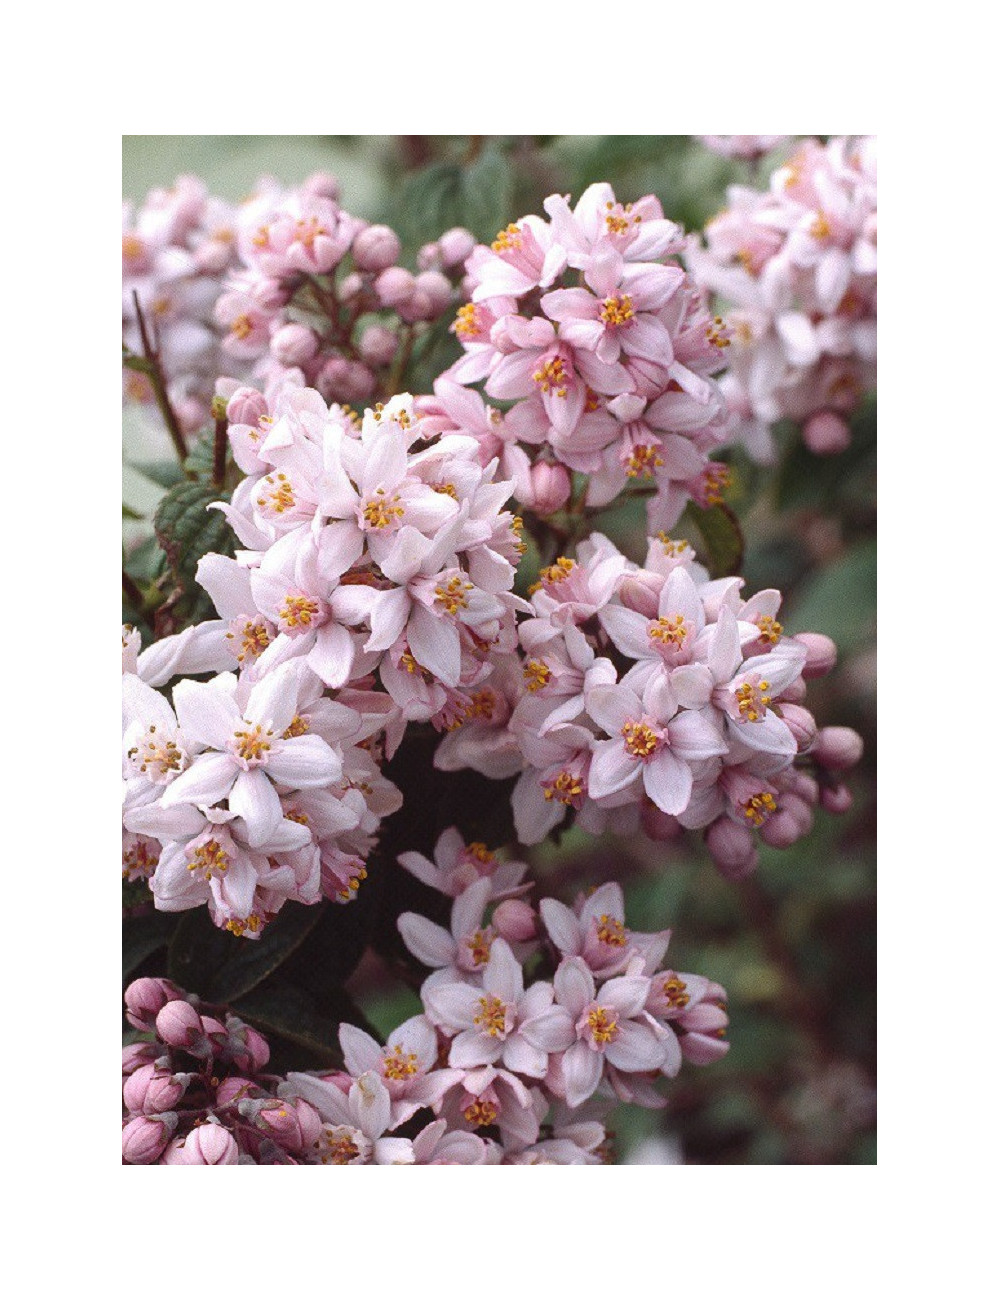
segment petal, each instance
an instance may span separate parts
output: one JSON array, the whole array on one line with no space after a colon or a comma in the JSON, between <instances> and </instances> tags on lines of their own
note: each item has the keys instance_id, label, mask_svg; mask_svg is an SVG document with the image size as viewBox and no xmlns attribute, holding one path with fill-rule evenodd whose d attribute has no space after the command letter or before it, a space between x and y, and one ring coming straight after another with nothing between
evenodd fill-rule
<instances>
[{"instance_id":1,"label":"petal","mask_svg":"<svg viewBox=\"0 0 1000 1300\"><path fill-rule=\"evenodd\" d=\"M251 846L256 847L264 843L274 832L283 818L283 811L276 790L264 772L260 768L247 772L239 772L229 796L230 811L243 818L246 825L246 836Z\"/></svg>"},{"instance_id":2,"label":"petal","mask_svg":"<svg viewBox=\"0 0 1000 1300\"><path fill-rule=\"evenodd\" d=\"M169 806L180 803L189 803L207 807L219 802L229 793L235 779L238 769L230 755L221 753L206 753L197 757L189 768L167 786L161 798L162 805Z\"/></svg>"},{"instance_id":3,"label":"petal","mask_svg":"<svg viewBox=\"0 0 1000 1300\"><path fill-rule=\"evenodd\" d=\"M661 749L643 767L643 784L648 795L663 812L675 815L683 811L687 805L693 782L691 768L671 753L669 749Z\"/></svg>"}]
</instances>

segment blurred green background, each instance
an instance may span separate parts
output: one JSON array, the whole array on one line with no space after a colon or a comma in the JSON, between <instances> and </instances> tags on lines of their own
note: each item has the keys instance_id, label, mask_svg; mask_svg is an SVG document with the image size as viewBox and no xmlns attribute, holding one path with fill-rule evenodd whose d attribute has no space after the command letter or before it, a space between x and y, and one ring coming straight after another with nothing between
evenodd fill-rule
<instances>
[{"instance_id":1,"label":"blurred green background","mask_svg":"<svg viewBox=\"0 0 1000 1300\"><path fill-rule=\"evenodd\" d=\"M658 1163L871 1163L875 1161L875 571L875 397L855 416L853 446L837 458L817 459L804 450L793 426L778 428L780 455L777 466L755 467L739 450L728 454L735 476L728 499L745 528L747 593L774 585L786 593L781 618L787 631L824 631L838 642L840 661L832 676L810 685L809 702L820 724L852 725L865 737L865 758L850 780L856 803L839 819L819 811L813 833L788 851L763 850L759 874L740 886L722 880L699 845L597 841L576 831L529 854L543 891L570 898L576 889L616 877L625 883L630 924L641 929L675 928L669 960L676 969L710 975L728 988L731 1052L707 1070L686 1067L669 1091L670 1105L661 1113L620 1106L612 1121L619 1160ZM668 216L695 230L724 204L726 183L756 181L748 165L715 157L689 136L369 137L125 136L123 140L123 194L134 201L186 171L203 177L212 192L237 200L265 173L293 185L320 168L341 179L343 207L365 218L385 220L399 230L409 254L451 225L466 224L482 239L526 212L541 212L541 198L555 191L576 195L592 180L610 180L622 202L655 192ZM376 1025L386 1031L420 1007L373 959L364 961L349 983L355 998ZM645 553L635 513L625 511L605 529L637 560ZM445 337L428 373L449 363L451 340Z\"/></svg>"}]
</instances>

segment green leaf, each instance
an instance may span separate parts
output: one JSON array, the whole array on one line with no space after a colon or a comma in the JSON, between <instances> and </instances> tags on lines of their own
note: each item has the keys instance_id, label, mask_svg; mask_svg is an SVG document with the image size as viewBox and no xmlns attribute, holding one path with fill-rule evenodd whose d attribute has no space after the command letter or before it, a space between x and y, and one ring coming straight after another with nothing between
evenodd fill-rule
<instances>
[{"instance_id":1,"label":"green leaf","mask_svg":"<svg viewBox=\"0 0 1000 1300\"><path fill-rule=\"evenodd\" d=\"M724 504L703 508L692 502L686 508L677 531L682 535L686 526L694 526L704 543L703 558L707 561L711 576L715 578L738 573L742 565L744 546L744 541L740 525L730 508Z\"/></svg>"},{"instance_id":2,"label":"green leaf","mask_svg":"<svg viewBox=\"0 0 1000 1300\"><path fill-rule=\"evenodd\" d=\"M260 990L243 997L230 1008L234 1013L269 1035L276 1035L308 1051L317 1058L316 1065L332 1067L342 1066L343 1060L338 1037L339 1021L318 1011L314 1000L304 991L291 985L279 984L265 990ZM352 1005L344 995L345 1009ZM344 1018L356 1023L351 1016L345 1014Z\"/></svg>"},{"instance_id":3,"label":"green leaf","mask_svg":"<svg viewBox=\"0 0 1000 1300\"><path fill-rule=\"evenodd\" d=\"M266 927L258 941L239 937L214 926L205 908L194 909L184 915L171 942L168 967L171 977L189 992L194 992L210 1001L230 1004L256 987L271 975L290 957L318 923L324 910L320 905L309 907L294 903L284 905L279 916Z\"/></svg>"},{"instance_id":4,"label":"green leaf","mask_svg":"<svg viewBox=\"0 0 1000 1300\"><path fill-rule=\"evenodd\" d=\"M398 221L407 244L413 247L435 239L448 228L465 225L479 240L489 240L516 215L511 212L513 174L509 161L495 144L489 144L472 163L439 161L408 176L404 182L398 209Z\"/></svg>"},{"instance_id":5,"label":"green leaf","mask_svg":"<svg viewBox=\"0 0 1000 1300\"><path fill-rule=\"evenodd\" d=\"M874 643L876 620L876 541L870 540L858 544L834 564L821 570L800 588L788 602L787 618L782 614L782 622L798 631L812 631L824 633L834 639L842 655Z\"/></svg>"},{"instance_id":6,"label":"green leaf","mask_svg":"<svg viewBox=\"0 0 1000 1300\"><path fill-rule=\"evenodd\" d=\"M145 461L129 462L130 467L151 481L165 488L169 488L184 479L184 473L180 466L175 461Z\"/></svg>"},{"instance_id":7,"label":"green leaf","mask_svg":"<svg viewBox=\"0 0 1000 1300\"><path fill-rule=\"evenodd\" d=\"M123 922L123 943L122 960L123 986L128 983L132 974L147 957L166 945L177 922L176 914L156 912L136 917L126 918Z\"/></svg>"},{"instance_id":8,"label":"green leaf","mask_svg":"<svg viewBox=\"0 0 1000 1300\"><path fill-rule=\"evenodd\" d=\"M128 520L132 520L136 521L141 520L145 517L143 515L124 503L122 503L122 518Z\"/></svg>"}]
</instances>

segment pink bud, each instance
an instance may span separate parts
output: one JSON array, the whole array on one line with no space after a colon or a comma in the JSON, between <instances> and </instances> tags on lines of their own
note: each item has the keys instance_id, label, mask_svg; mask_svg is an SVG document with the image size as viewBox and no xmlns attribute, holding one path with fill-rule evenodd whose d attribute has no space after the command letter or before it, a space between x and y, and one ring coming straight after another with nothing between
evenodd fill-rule
<instances>
[{"instance_id":1,"label":"pink bud","mask_svg":"<svg viewBox=\"0 0 1000 1300\"><path fill-rule=\"evenodd\" d=\"M803 439L807 447L816 455L831 455L841 453L849 446L851 439L849 426L841 416L831 411L821 411L810 416L803 429Z\"/></svg>"},{"instance_id":2,"label":"pink bud","mask_svg":"<svg viewBox=\"0 0 1000 1300\"><path fill-rule=\"evenodd\" d=\"M317 197L326 198L336 203L340 199L341 189L339 180L333 174L322 171L316 171L307 178L301 188L306 193Z\"/></svg>"},{"instance_id":3,"label":"pink bud","mask_svg":"<svg viewBox=\"0 0 1000 1300\"><path fill-rule=\"evenodd\" d=\"M698 1066L709 1065L722 1058L729 1051L730 1043L725 1039L717 1036L698 1033L688 1033L680 1036L680 1044L683 1057L692 1064Z\"/></svg>"},{"instance_id":4,"label":"pink bud","mask_svg":"<svg viewBox=\"0 0 1000 1300\"><path fill-rule=\"evenodd\" d=\"M279 312L288 304L291 295L290 290L284 287L280 281L268 278L262 278L254 283L249 290L250 297L260 310L268 314L273 314Z\"/></svg>"},{"instance_id":5,"label":"pink bud","mask_svg":"<svg viewBox=\"0 0 1000 1300\"><path fill-rule=\"evenodd\" d=\"M365 289L365 279L357 272L351 272L342 279L339 288L339 297L342 302L349 302Z\"/></svg>"},{"instance_id":6,"label":"pink bud","mask_svg":"<svg viewBox=\"0 0 1000 1300\"><path fill-rule=\"evenodd\" d=\"M791 682L782 690L780 699L783 706L785 702L794 703L800 703L807 697L807 688L805 682L801 676L796 678Z\"/></svg>"},{"instance_id":7,"label":"pink bud","mask_svg":"<svg viewBox=\"0 0 1000 1300\"><path fill-rule=\"evenodd\" d=\"M134 1114L155 1114L172 1110L185 1092L188 1080L187 1076L173 1074L170 1070L154 1065L146 1065L133 1072L123 1086L123 1100L128 1110Z\"/></svg>"},{"instance_id":8,"label":"pink bud","mask_svg":"<svg viewBox=\"0 0 1000 1300\"><path fill-rule=\"evenodd\" d=\"M819 797L819 785L815 778L804 772L790 769L782 778L783 782L787 778L787 790L794 794L809 806L815 807Z\"/></svg>"},{"instance_id":9,"label":"pink bud","mask_svg":"<svg viewBox=\"0 0 1000 1300\"><path fill-rule=\"evenodd\" d=\"M381 305L397 307L405 303L412 297L415 287L415 279L411 272L399 266L391 266L382 271L375 282L375 290Z\"/></svg>"},{"instance_id":10,"label":"pink bud","mask_svg":"<svg viewBox=\"0 0 1000 1300\"><path fill-rule=\"evenodd\" d=\"M419 250L417 256L417 265L422 270L433 269L441 264L441 257L439 245L434 242L423 244Z\"/></svg>"},{"instance_id":11,"label":"pink bud","mask_svg":"<svg viewBox=\"0 0 1000 1300\"><path fill-rule=\"evenodd\" d=\"M350 363L344 358L339 356L331 356L322 366L315 379L315 385L327 402L346 400L344 391L348 376Z\"/></svg>"},{"instance_id":12,"label":"pink bud","mask_svg":"<svg viewBox=\"0 0 1000 1300\"><path fill-rule=\"evenodd\" d=\"M130 1024L141 1030L152 1030L157 1014L165 1005L175 999L183 999L185 995L181 989L170 981L157 978L142 978L132 982L126 990L124 996L127 1018Z\"/></svg>"},{"instance_id":13,"label":"pink bud","mask_svg":"<svg viewBox=\"0 0 1000 1300\"><path fill-rule=\"evenodd\" d=\"M810 711L795 703L787 703L783 698L780 705L782 719L788 727L796 741L797 748L800 753L806 751L813 742L817 734L817 725L813 716Z\"/></svg>"},{"instance_id":14,"label":"pink bud","mask_svg":"<svg viewBox=\"0 0 1000 1300\"><path fill-rule=\"evenodd\" d=\"M226 409L226 414L230 423L248 425L256 428L262 416L268 415L268 404L263 394L251 387L239 387L229 398Z\"/></svg>"},{"instance_id":15,"label":"pink bud","mask_svg":"<svg viewBox=\"0 0 1000 1300\"><path fill-rule=\"evenodd\" d=\"M262 1091L259 1086L249 1079L234 1075L226 1077L220 1082L216 1091L216 1107L221 1108L236 1104L243 1100L260 1096Z\"/></svg>"},{"instance_id":16,"label":"pink bud","mask_svg":"<svg viewBox=\"0 0 1000 1300\"><path fill-rule=\"evenodd\" d=\"M283 365L291 367L299 367L311 360L318 350L319 341L315 333L306 326L293 322L280 327L271 338L270 349L273 356Z\"/></svg>"},{"instance_id":17,"label":"pink bud","mask_svg":"<svg viewBox=\"0 0 1000 1300\"><path fill-rule=\"evenodd\" d=\"M725 816L716 820L708 829L705 836L706 845L719 872L728 879L735 880L744 878L753 872L757 864L757 850L753 835L747 827L737 823Z\"/></svg>"},{"instance_id":18,"label":"pink bud","mask_svg":"<svg viewBox=\"0 0 1000 1300\"><path fill-rule=\"evenodd\" d=\"M217 1165L238 1163L239 1151L237 1144L231 1133L220 1124L209 1122L196 1127L185 1137L174 1139L165 1153L162 1163L174 1165Z\"/></svg>"},{"instance_id":19,"label":"pink bud","mask_svg":"<svg viewBox=\"0 0 1000 1300\"><path fill-rule=\"evenodd\" d=\"M507 899L500 903L493 914L493 923L501 936L509 943L525 942L535 937L537 932L535 912L530 905L520 899Z\"/></svg>"},{"instance_id":20,"label":"pink bud","mask_svg":"<svg viewBox=\"0 0 1000 1300\"><path fill-rule=\"evenodd\" d=\"M850 727L825 727L819 730L810 755L823 767L836 771L846 770L853 767L860 761L863 751L863 741L861 736Z\"/></svg>"},{"instance_id":21,"label":"pink bud","mask_svg":"<svg viewBox=\"0 0 1000 1300\"><path fill-rule=\"evenodd\" d=\"M164 1149L177 1123L177 1116L172 1114L153 1116L137 1116L124 1125L122 1133L122 1152L124 1162L128 1164L149 1164L155 1162Z\"/></svg>"},{"instance_id":22,"label":"pink bud","mask_svg":"<svg viewBox=\"0 0 1000 1300\"><path fill-rule=\"evenodd\" d=\"M381 366L389 364L395 355L398 343L397 335L385 326L371 325L363 331L358 346L360 355L364 361L373 366Z\"/></svg>"},{"instance_id":23,"label":"pink bud","mask_svg":"<svg viewBox=\"0 0 1000 1300\"><path fill-rule=\"evenodd\" d=\"M787 800L783 799L780 809L766 820L760 830L761 838L773 848L786 849L801 838L803 834L799 820L794 811L786 806Z\"/></svg>"},{"instance_id":24,"label":"pink bud","mask_svg":"<svg viewBox=\"0 0 1000 1300\"><path fill-rule=\"evenodd\" d=\"M371 396L376 384L375 376L368 367L359 362L351 361L348 365L343 379L342 390L343 399L349 402L363 400Z\"/></svg>"},{"instance_id":25,"label":"pink bud","mask_svg":"<svg viewBox=\"0 0 1000 1300\"><path fill-rule=\"evenodd\" d=\"M644 800L640 808L640 815L643 831L651 839L658 842L667 842L679 839L683 834L683 828L674 816L665 813L649 800Z\"/></svg>"},{"instance_id":26,"label":"pink bud","mask_svg":"<svg viewBox=\"0 0 1000 1300\"><path fill-rule=\"evenodd\" d=\"M352 251L356 265L361 271L379 272L392 267L400 255L401 245L398 237L392 229L384 225L372 225L363 229L355 236L352 247Z\"/></svg>"},{"instance_id":27,"label":"pink bud","mask_svg":"<svg viewBox=\"0 0 1000 1300\"><path fill-rule=\"evenodd\" d=\"M476 241L473 235L466 228L456 227L445 232L438 241L442 263L445 268L450 269L463 264L470 255L475 247Z\"/></svg>"},{"instance_id":28,"label":"pink bud","mask_svg":"<svg viewBox=\"0 0 1000 1300\"><path fill-rule=\"evenodd\" d=\"M821 787L819 797L821 806L828 812L838 815L846 813L853 804L853 795L846 785L841 784L831 788L827 787Z\"/></svg>"},{"instance_id":29,"label":"pink bud","mask_svg":"<svg viewBox=\"0 0 1000 1300\"><path fill-rule=\"evenodd\" d=\"M294 1153L305 1149L318 1139L322 1126L322 1119L310 1104L300 1099L267 1101L256 1113L256 1125L287 1150Z\"/></svg>"},{"instance_id":30,"label":"pink bud","mask_svg":"<svg viewBox=\"0 0 1000 1300\"><path fill-rule=\"evenodd\" d=\"M163 1042L178 1048L188 1049L204 1037L202 1018L193 1005L180 999L167 1002L157 1014L155 1022L157 1035Z\"/></svg>"},{"instance_id":31,"label":"pink bud","mask_svg":"<svg viewBox=\"0 0 1000 1300\"><path fill-rule=\"evenodd\" d=\"M805 632L796 635L793 639L806 647L807 655L806 661L801 675L808 680L822 677L831 671L837 662L837 647L831 638L822 634Z\"/></svg>"},{"instance_id":32,"label":"pink bud","mask_svg":"<svg viewBox=\"0 0 1000 1300\"><path fill-rule=\"evenodd\" d=\"M195 264L199 272L208 275L218 275L228 266L232 253L231 245L224 241L210 238L199 246L194 255Z\"/></svg>"},{"instance_id":33,"label":"pink bud","mask_svg":"<svg viewBox=\"0 0 1000 1300\"><path fill-rule=\"evenodd\" d=\"M229 1032L229 1053L237 1068L253 1073L259 1072L267 1064L270 1057L270 1048L265 1038L256 1030L244 1024L235 1017L229 1016L226 1021Z\"/></svg>"},{"instance_id":34,"label":"pink bud","mask_svg":"<svg viewBox=\"0 0 1000 1300\"><path fill-rule=\"evenodd\" d=\"M541 460L533 465L530 472L530 501L524 502L539 515L547 515L557 511L568 501L571 491L571 483L567 469L563 465Z\"/></svg>"},{"instance_id":35,"label":"pink bud","mask_svg":"<svg viewBox=\"0 0 1000 1300\"><path fill-rule=\"evenodd\" d=\"M664 582L660 575L644 570L634 574L627 574L623 576L618 594L622 604L650 619L657 619L660 593Z\"/></svg>"},{"instance_id":36,"label":"pink bud","mask_svg":"<svg viewBox=\"0 0 1000 1300\"><path fill-rule=\"evenodd\" d=\"M452 299L452 286L450 281L437 270L427 270L418 275L415 280L415 288L416 292L426 295L429 301L428 313L425 319L432 319L438 316L448 308Z\"/></svg>"},{"instance_id":37,"label":"pink bud","mask_svg":"<svg viewBox=\"0 0 1000 1300\"><path fill-rule=\"evenodd\" d=\"M150 1065L157 1059L160 1053L159 1045L152 1043L136 1043L122 1048L122 1072L123 1078L130 1075L143 1066Z\"/></svg>"}]
</instances>

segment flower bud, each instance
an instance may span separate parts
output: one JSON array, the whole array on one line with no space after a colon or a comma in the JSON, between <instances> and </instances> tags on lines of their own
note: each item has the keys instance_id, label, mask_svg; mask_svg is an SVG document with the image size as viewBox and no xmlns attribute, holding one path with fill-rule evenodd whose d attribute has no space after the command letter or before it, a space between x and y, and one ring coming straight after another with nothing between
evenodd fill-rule
<instances>
[{"instance_id":1,"label":"flower bud","mask_svg":"<svg viewBox=\"0 0 1000 1300\"><path fill-rule=\"evenodd\" d=\"M123 1102L132 1114L156 1114L174 1109L187 1087L188 1075L174 1075L170 1070L151 1064L139 1068L127 1079L123 1087Z\"/></svg>"},{"instance_id":2,"label":"flower bud","mask_svg":"<svg viewBox=\"0 0 1000 1300\"><path fill-rule=\"evenodd\" d=\"M206 275L217 275L223 272L228 265L232 254L232 246L223 240L209 239L200 245L194 253L195 266L200 273Z\"/></svg>"},{"instance_id":3,"label":"flower bud","mask_svg":"<svg viewBox=\"0 0 1000 1300\"><path fill-rule=\"evenodd\" d=\"M782 699L780 706L782 719L788 727L796 741L797 748L800 753L805 752L813 742L817 734L817 725L813 716L810 711L795 703L789 703Z\"/></svg>"},{"instance_id":4,"label":"flower bud","mask_svg":"<svg viewBox=\"0 0 1000 1300\"><path fill-rule=\"evenodd\" d=\"M315 385L327 402L338 402L346 399L344 391L348 376L350 363L343 357L335 355L330 357L324 362L317 375Z\"/></svg>"},{"instance_id":5,"label":"flower bud","mask_svg":"<svg viewBox=\"0 0 1000 1300\"><path fill-rule=\"evenodd\" d=\"M341 193L341 186L339 181L333 174L322 171L316 171L307 178L301 188L305 193L316 197L329 199L335 203L339 200Z\"/></svg>"},{"instance_id":6,"label":"flower bud","mask_svg":"<svg viewBox=\"0 0 1000 1300\"><path fill-rule=\"evenodd\" d=\"M820 728L810 754L821 766L837 772L852 768L860 761L863 751L863 741L861 736L851 728L837 726Z\"/></svg>"},{"instance_id":7,"label":"flower bud","mask_svg":"<svg viewBox=\"0 0 1000 1300\"><path fill-rule=\"evenodd\" d=\"M229 398L226 408L226 415L230 423L250 425L256 429L262 416L268 415L268 404L263 394L253 388L239 387Z\"/></svg>"},{"instance_id":8,"label":"flower bud","mask_svg":"<svg viewBox=\"0 0 1000 1300\"><path fill-rule=\"evenodd\" d=\"M416 276L415 281L415 292L426 295L429 302L425 319L432 319L442 314L450 305L452 298L452 286L450 281L437 270L427 270Z\"/></svg>"},{"instance_id":9,"label":"flower bud","mask_svg":"<svg viewBox=\"0 0 1000 1300\"><path fill-rule=\"evenodd\" d=\"M167 1002L156 1016L155 1025L157 1034L160 1039L171 1046L189 1050L193 1044L198 1043L204 1036L202 1017L191 1003L179 999Z\"/></svg>"},{"instance_id":10,"label":"flower bud","mask_svg":"<svg viewBox=\"0 0 1000 1300\"><path fill-rule=\"evenodd\" d=\"M787 781L785 788L811 807L815 807L819 797L819 785L815 778L807 773L790 768L782 777L783 784Z\"/></svg>"},{"instance_id":11,"label":"flower bud","mask_svg":"<svg viewBox=\"0 0 1000 1300\"><path fill-rule=\"evenodd\" d=\"M571 482L565 466L539 459L532 467L530 473L530 499L523 503L540 515L548 515L560 509L569 499L571 492Z\"/></svg>"},{"instance_id":12,"label":"flower bud","mask_svg":"<svg viewBox=\"0 0 1000 1300\"><path fill-rule=\"evenodd\" d=\"M123 1161L128 1164L150 1164L156 1161L165 1147L177 1124L177 1116L169 1113L155 1116L137 1116L124 1125L122 1132L122 1147Z\"/></svg>"},{"instance_id":13,"label":"flower bud","mask_svg":"<svg viewBox=\"0 0 1000 1300\"><path fill-rule=\"evenodd\" d=\"M291 367L298 367L305 364L314 357L318 349L319 341L315 333L304 325L292 322L279 328L272 337L270 343L270 349L273 356L283 365Z\"/></svg>"},{"instance_id":14,"label":"flower bud","mask_svg":"<svg viewBox=\"0 0 1000 1300\"><path fill-rule=\"evenodd\" d=\"M186 433L196 433L205 420L205 409L203 403L196 398L192 396L175 399L172 404L174 412L182 429Z\"/></svg>"},{"instance_id":15,"label":"flower bud","mask_svg":"<svg viewBox=\"0 0 1000 1300\"><path fill-rule=\"evenodd\" d=\"M284 309L290 300L291 292L278 280L267 278L262 278L254 283L249 290L249 294L254 303L262 311L268 314L274 314Z\"/></svg>"},{"instance_id":16,"label":"flower bud","mask_svg":"<svg viewBox=\"0 0 1000 1300\"><path fill-rule=\"evenodd\" d=\"M341 389L344 400L351 402L364 400L372 395L376 383L375 376L369 368L361 363L352 361L348 363Z\"/></svg>"},{"instance_id":17,"label":"flower bud","mask_svg":"<svg viewBox=\"0 0 1000 1300\"><path fill-rule=\"evenodd\" d=\"M786 702L798 704L802 702L807 696L807 689L805 681L800 675L787 685L781 692L780 701L783 706Z\"/></svg>"},{"instance_id":18,"label":"flower bud","mask_svg":"<svg viewBox=\"0 0 1000 1300\"><path fill-rule=\"evenodd\" d=\"M845 814L853 804L853 795L846 785L840 784L833 787L821 787L819 797L820 805L825 811L837 815Z\"/></svg>"},{"instance_id":19,"label":"flower bud","mask_svg":"<svg viewBox=\"0 0 1000 1300\"><path fill-rule=\"evenodd\" d=\"M634 574L625 574L622 578L618 594L623 605L641 614L646 618L656 620L658 613L660 592L664 581L660 575L644 570Z\"/></svg>"},{"instance_id":20,"label":"flower bud","mask_svg":"<svg viewBox=\"0 0 1000 1300\"><path fill-rule=\"evenodd\" d=\"M501 936L509 943L525 942L535 937L537 930L535 913L532 907L521 899L507 899L500 903L493 915L492 922Z\"/></svg>"},{"instance_id":21,"label":"flower bud","mask_svg":"<svg viewBox=\"0 0 1000 1300\"><path fill-rule=\"evenodd\" d=\"M270 1057L270 1048L265 1038L256 1030L240 1021L232 1015L226 1019L229 1032L229 1055L238 1069L254 1073L258 1072L266 1066Z\"/></svg>"},{"instance_id":22,"label":"flower bud","mask_svg":"<svg viewBox=\"0 0 1000 1300\"><path fill-rule=\"evenodd\" d=\"M816 455L831 455L841 453L849 446L851 439L850 427L841 416L831 411L821 411L810 416L803 429L803 439L807 447Z\"/></svg>"},{"instance_id":23,"label":"flower bud","mask_svg":"<svg viewBox=\"0 0 1000 1300\"><path fill-rule=\"evenodd\" d=\"M362 275L357 272L351 272L342 279L339 288L339 297L342 302L349 302L359 295L365 288L365 281Z\"/></svg>"},{"instance_id":24,"label":"flower bud","mask_svg":"<svg viewBox=\"0 0 1000 1300\"><path fill-rule=\"evenodd\" d=\"M371 366L381 366L389 364L395 355L398 343L397 334L383 325L370 325L363 331L358 346L361 358Z\"/></svg>"},{"instance_id":25,"label":"flower bud","mask_svg":"<svg viewBox=\"0 0 1000 1300\"><path fill-rule=\"evenodd\" d=\"M415 287L415 279L411 272L402 267L391 265L387 269L382 271L376 280L374 287L380 303L384 306L398 307L406 302L412 297Z\"/></svg>"},{"instance_id":26,"label":"flower bud","mask_svg":"<svg viewBox=\"0 0 1000 1300\"><path fill-rule=\"evenodd\" d=\"M363 229L355 236L352 247L352 251L356 265L360 270L372 272L383 272L387 268L392 268L400 255L401 245L398 237L392 229L384 225L372 225Z\"/></svg>"},{"instance_id":27,"label":"flower bud","mask_svg":"<svg viewBox=\"0 0 1000 1300\"><path fill-rule=\"evenodd\" d=\"M802 837L803 833L800 821L795 809L788 806L794 798L786 796L777 812L767 819L761 827L760 834L765 843L775 848L784 849L789 847ZM802 807L806 807L800 801L796 801Z\"/></svg>"},{"instance_id":28,"label":"flower bud","mask_svg":"<svg viewBox=\"0 0 1000 1300\"><path fill-rule=\"evenodd\" d=\"M251 1080L237 1075L233 1075L222 1079L216 1090L216 1107L221 1108L237 1104L245 1099L258 1097L262 1095L260 1087Z\"/></svg>"},{"instance_id":29,"label":"flower bud","mask_svg":"<svg viewBox=\"0 0 1000 1300\"><path fill-rule=\"evenodd\" d=\"M286 1150L293 1153L303 1151L318 1139L322 1126L320 1116L309 1103L297 1098L268 1100L256 1111L255 1124Z\"/></svg>"},{"instance_id":30,"label":"flower bud","mask_svg":"<svg viewBox=\"0 0 1000 1300\"><path fill-rule=\"evenodd\" d=\"M449 230L440 236L438 243L442 265L447 269L457 267L464 263L470 255L475 247L476 243L475 237L466 228L457 227Z\"/></svg>"},{"instance_id":31,"label":"flower bud","mask_svg":"<svg viewBox=\"0 0 1000 1300\"><path fill-rule=\"evenodd\" d=\"M164 1154L163 1163L174 1165L207 1165L238 1164L239 1149L233 1135L220 1124L208 1122L195 1127L186 1137L177 1138L172 1141Z\"/></svg>"},{"instance_id":32,"label":"flower bud","mask_svg":"<svg viewBox=\"0 0 1000 1300\"><path fill-rule=\"evenodd\" d=\"M151 1043L136 1043L124 1047L122 1051L122 1071L123 1079L132 1074L141 1067L153 1064L160 1054L159 1044Z\"/></svg>"},{"instance_id":33,"label":"flower bud","mask_svg":"<svg viewBox=\"0 0 1000 1300\"><path fill-rule=\"evenodd\" d=\"M176 999L184 1000L184 991L168 980L156 978L142 978L132 982L126 990L124 996L127 1018L130 1024L141 1030L151 1030L158 1014L165 1005Z\"/></svg>"},{"instance_id":34,"label":"flower bud","mask_svg":"<svg viewBox=\"0 0 1000 1300\"><path fill-rule=\"evenodd\" d=\"M650 839L660 842L667 842L675 840L681 837L684 829L674 816L665 813L649 800L644 800L640 807L640 815L643 831Z\"/></svg>"},{"instance_id":35,"label":"flower bud","mask_svg":"<svg viewBox=\"0 0 1000 1300\"><path fill-rule=\"evenodd\" d=\"M821 677L829 673L837 663L837 646L831 638L822 634L806 632L797 634L793 639L806 647L807 657L801 675L808 680Z\"/></svg>"},{"instance_id":36,"label":"flower bud","mask_svg":"<svg viewBox=\"0 0 1000 1300\"><path fill-rule=\"evenodd\" d=\"M731 880L743 879L755 870L758 856L754 838L749 829L725 816L718 819L708 827L705 837L706 846L720 874Z\"/></svg>"},{"instance_id":37,"label":"flower bud","mask_svg":"<svg viewBox=\"0 0 1000 1300\"><path fill-rule=\"evenodd\" d=\"M428 270L441 266L441 255L438 243L432 242L423 245L417 253L417 264L420 270Z\"/></svg>"}]
</instances>

